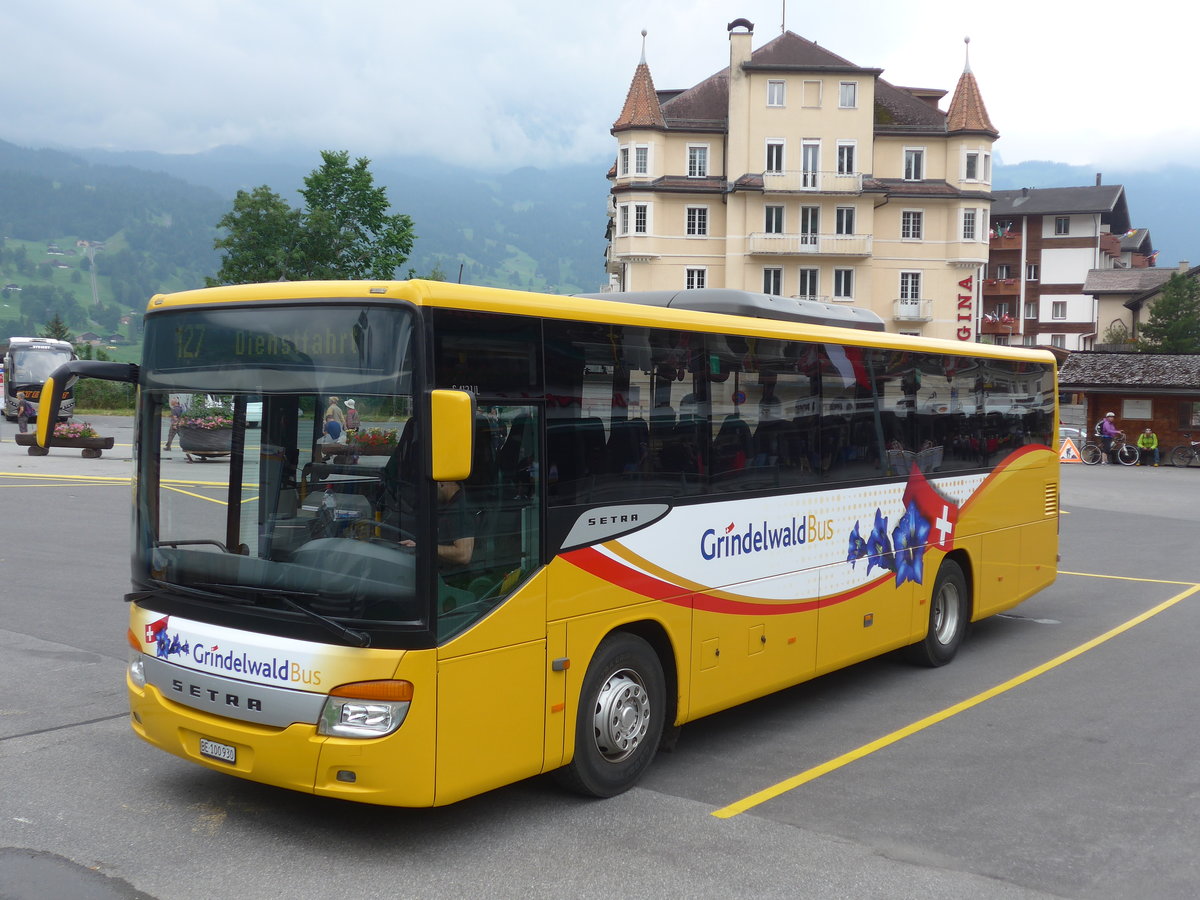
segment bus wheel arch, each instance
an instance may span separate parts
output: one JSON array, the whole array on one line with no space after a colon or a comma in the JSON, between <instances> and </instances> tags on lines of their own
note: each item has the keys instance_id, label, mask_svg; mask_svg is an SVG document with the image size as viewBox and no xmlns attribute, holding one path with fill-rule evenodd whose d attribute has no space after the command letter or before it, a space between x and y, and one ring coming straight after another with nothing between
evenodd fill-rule
<instances>
[{"instance_id":1,"label":"bus wheel arch","mask_svg":"<svg viewBox=\"0 0 1200 900\"><path fill-rule=\"evenodd\" d=\"M973 614L973 588L969 560L965 553L953 552L943 559L930 592L927 628L923 639L905 648L906 659L913 664L931 667L939 667L952 661L962 643Z\"/></svg>"},{"instance_id":2,"label":"bus wheel arch","mask_svg":"<svg viewBox=\"0 0 1200 900\"><path fill-rule=\"evenodd\" d=\"M671 695L668 689L667 669L655 644L654 628L627 627L609 633L597 647L583 680L576 719L572 762L555 772L556 779L570 790L593 797L611 797L623 792L634 785L653 759L662 736Z\"/></svg>"}]
</instances>

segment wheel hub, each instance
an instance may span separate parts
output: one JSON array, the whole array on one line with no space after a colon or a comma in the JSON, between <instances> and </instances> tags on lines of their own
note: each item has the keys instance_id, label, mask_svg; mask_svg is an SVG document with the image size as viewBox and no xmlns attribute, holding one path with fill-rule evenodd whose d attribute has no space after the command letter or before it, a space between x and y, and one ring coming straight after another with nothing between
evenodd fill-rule
<instances>
[{"instance_id":1,"label":"wheel hub","mask_svg":"<svg viewBox=\"0 0 1200 900\"><path fill-rule=\"evenodd\" d=\"M625 669L612 674L602 686L598 694L594 717L594 732L598 750L608 762L619 762L629 757L642 742L648 731L650 720L650 708L649 697L644 685L635 672Z\"/></svg>"}]
</instances>

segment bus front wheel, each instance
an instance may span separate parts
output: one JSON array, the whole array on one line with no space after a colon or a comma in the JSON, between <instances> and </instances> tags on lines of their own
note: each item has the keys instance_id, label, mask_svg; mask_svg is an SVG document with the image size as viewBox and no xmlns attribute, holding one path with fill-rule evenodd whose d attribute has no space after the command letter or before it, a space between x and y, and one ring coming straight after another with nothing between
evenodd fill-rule
<instances>
[{"instance_id":1,"label":"bus front wheel","mask_svg":"<svg viewBox=\"0 0 1200 900\"><path fill-rule=\"evenodd\" d=\"M927 634L923 640L906 648L906 655L911 663L931 667L946 665L954 658L964 638L970 616L970 596L966 578L959 563L947 558L941 565L931 593Z\"/></svg>"},{"instance_id":2,"label":"bus front wheel","mask_svg":"<svg viewBox=\"0 0 1200 900\"><path fill-rule=\"evenodd\" d=\"M570 790L600 798L615 796L633 786L650 763L658 747L663 730L666 702L665 679L659 659L647 642L632 634L618 633L604 639L588 668L583 684L575 730L574 760L556 773L560 782Z\"/></svg>"}]
</instances>

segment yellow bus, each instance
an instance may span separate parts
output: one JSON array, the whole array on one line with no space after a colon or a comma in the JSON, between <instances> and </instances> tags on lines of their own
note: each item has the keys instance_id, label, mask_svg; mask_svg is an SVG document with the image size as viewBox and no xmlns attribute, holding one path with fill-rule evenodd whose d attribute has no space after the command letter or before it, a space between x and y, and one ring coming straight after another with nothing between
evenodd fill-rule
<instances>
[{"instance_id":1,"label":"yellow bus","mask_svg":"<svg viewBox=\"0 0 1200 900\"><path fill-rule=\"evenodd\" d=\"M925 666L950 662L970 622L1008 609L1055 580L1058 525L1055 361L1049 353L884 334L882 320L863 310L730 290L555 296L432 282L246 284L157 296L148 304L141 366L74 361L55 372L45 396L80 375L135 381L139 390L127 685L134 733L161 749L219 772L318 795L396 806L442 805L551 770L569 787L597 797L627 790L683 723L896 649ZM166 450L172 397L205 396L206 409L177 423L179 446ZM261 404L260 427L247 428L246 407Z\"/></svg>"}]
</instances>

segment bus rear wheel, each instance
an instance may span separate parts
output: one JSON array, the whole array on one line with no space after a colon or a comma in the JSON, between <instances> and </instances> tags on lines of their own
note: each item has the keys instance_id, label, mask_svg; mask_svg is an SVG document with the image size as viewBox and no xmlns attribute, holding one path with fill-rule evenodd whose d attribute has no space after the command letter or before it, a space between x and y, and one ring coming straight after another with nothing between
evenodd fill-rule
<instances>
[{"instance_id":1,"label":"bus rear wheel","mask_svg":"<svg viewBox=\"0 0 1200 900\"><path fill-rule=\"evenodd\" d=\"M959 564L951 559L945 559L941 565L931 593L927 634L923 640L906 648L906 656L911 663L931 667L937 667L949 663L955 656L964 638L969 621L971 605L967 580Z\"/></svg>"},{"instance_id":2,"label":"bus rear wheel","mask_svg":"<svg viewBox=\"0 0 1200 900\"><path fill-rule=\"evenodd\" d=\"M557 779L569 789L590 796L603 798L618 795L633 786L650 763L659 745L663 729L666 701L664 674L658 657L645 641L633 634L617 633L603 640L588 668L583 684L575 730L574 758L571 763L556 772Z\"/></svg>"}]
</instances>

